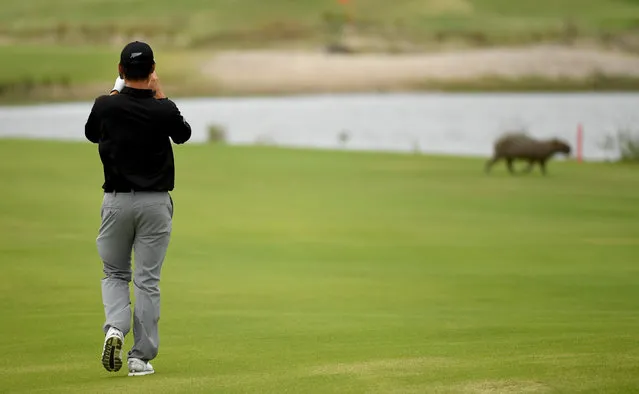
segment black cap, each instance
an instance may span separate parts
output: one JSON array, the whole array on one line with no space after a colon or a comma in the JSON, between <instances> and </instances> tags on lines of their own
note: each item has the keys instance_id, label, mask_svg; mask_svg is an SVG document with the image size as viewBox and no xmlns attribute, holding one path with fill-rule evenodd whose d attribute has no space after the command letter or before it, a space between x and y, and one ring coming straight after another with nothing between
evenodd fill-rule
<instances>
[{"instance_id":1,"label":"black cap","mask_svg":"<svg viewBox=\"0 0 639 394\"><path fill-rule=\"evenodd\" d=\"M134 41L126 45L123 49L121 53L121 57L120 62L123 66L140 65L150 65L155 64L153 51L149 45L143 42L138 41Z\"/></svg>"}]
</instances>

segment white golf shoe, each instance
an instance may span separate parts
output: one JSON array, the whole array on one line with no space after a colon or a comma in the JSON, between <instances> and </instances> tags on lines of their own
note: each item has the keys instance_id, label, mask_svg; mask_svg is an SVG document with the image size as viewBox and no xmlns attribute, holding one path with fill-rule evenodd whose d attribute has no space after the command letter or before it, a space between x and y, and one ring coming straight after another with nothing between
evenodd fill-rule
<instances>
[{"instance_id":1,"label":"white golf shoe","mask_svg":"<svg viewBox=\"0 0 639 394\"><path fill-rule=\"evenodd\" d=\"M122 366L122 348L124 341L124 336L122 332L116 328L110 327L106 334L102 354L102 364L107 371L112 372L116 372L120 370Z\"/></svg>"},{"instance_id":2,"label":"white golf shoe","mask_svg":"<svg viewBox=\"0 0 639 394\"><path fill-rule=\"evenodd\" d=\"M144 362L143 360L135 358L128 358L128 364L129 372L128 376L141 376L153 374L155 372L152 366L149 362Z\"/></svg>"}]
</instances>

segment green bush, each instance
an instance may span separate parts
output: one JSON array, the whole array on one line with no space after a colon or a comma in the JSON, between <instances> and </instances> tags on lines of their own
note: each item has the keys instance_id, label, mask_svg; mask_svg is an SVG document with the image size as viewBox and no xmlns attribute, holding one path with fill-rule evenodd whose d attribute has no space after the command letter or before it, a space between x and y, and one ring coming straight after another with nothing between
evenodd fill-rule
<instances>
[{"instance_id":1,"label":"green bush","mask_svg":"<svg viewBox=\"0 0 639 394\"><path fill-rule=\"evenodd\" d=\"M208 139L208 142L213 143L227 143L227 134L223 126L217 125L208 125L208 131L207 135Z\"/></svg>"},{"instance_id":2,"label":"green bush","mask_svg":"<svg viewBox=\"0 0 639 394\"><path fill-rule=\"evenodd\" d=\"M617 142L619 150L620 156L621 161L626 161L639 162L639 133L635 131L628 129L623 129L618 131L617 136Z\"/></svg>"}]
</instances>

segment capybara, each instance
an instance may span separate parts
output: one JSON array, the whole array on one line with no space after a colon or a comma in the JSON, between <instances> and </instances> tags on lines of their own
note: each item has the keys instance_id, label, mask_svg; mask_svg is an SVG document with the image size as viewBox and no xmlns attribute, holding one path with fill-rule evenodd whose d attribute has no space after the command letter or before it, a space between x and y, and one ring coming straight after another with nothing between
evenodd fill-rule
<instances>
[{"instance_id":1,"label":"capybara","mask_svg":"<svg viewBox=\"0 0 639 394\"><path fill-rule=\"evenodd\" d=\"M531 171L535 163L539 164L542 174L546 176L546 163L554 154L561 153L569 155L571 151L569 144L561 140L556 138L545 140L538 140L522 133L508 133L499 138L495 143L493 157L487 161L485 168L486 173L490 172L491 167L497 162L502 159L506 161L508 169L511 174L515 173L513 165L514 160L523 160L528 162L528 167L523 171L527 173Z\"/></svg>"}]
</instances>

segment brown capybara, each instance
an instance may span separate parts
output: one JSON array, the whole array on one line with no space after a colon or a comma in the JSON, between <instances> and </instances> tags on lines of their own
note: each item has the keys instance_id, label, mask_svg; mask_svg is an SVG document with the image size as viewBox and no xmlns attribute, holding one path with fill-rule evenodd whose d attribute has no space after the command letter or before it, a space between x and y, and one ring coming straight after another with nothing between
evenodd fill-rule
<instances>
[{"instance_id":1,"label":"brown capybara","mask_svg":"<svg viewBox=\"0 0 639 394\"><path fill-rule=\"evenodd\" d=\"M486 173L490 172L491 167L497 162L502 159L506 161L508 169L511 174L515 174L513 166L514 160L523 160L528 162L528 167L523 171L527 173L531 171L535 163L539 164L542 174L546 176L546 163L554 154L561 153L569 155L571 151L569 144L564 141L555 138L546 140L538 140L522 133L510 133L502 136L495 143L493 157L487 161L485 168Z\"/></svg>"}]
</instances>

